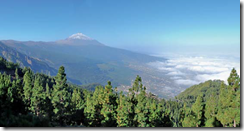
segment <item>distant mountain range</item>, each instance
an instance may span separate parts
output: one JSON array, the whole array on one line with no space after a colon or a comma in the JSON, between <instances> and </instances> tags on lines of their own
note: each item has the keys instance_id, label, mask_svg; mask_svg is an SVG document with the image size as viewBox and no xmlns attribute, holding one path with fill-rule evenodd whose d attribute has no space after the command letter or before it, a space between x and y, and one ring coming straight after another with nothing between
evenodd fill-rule
<instances>
[{"instance_id":1,"label":"distant mountain range","mask_svg":"<svg viewBox=\"0 0 244 131\"><path fill-rule=\"evenodd\" d=\"M77 33L65 39L51 42L33 41L26 41L4 40L0 40L1 55L5 58L13 62L18 62L22 64L22 66L27 66L31 67L34 71L43 72L49 71L51 75L55 75L56 70L62 65L65 66L67 75L69 76L68 80L76 84L82 85L92 83L98 83L105 85L109 79L115 86L119 86L121 90L126 90L128 86L130 86L133 79L135 79L136 75L141 75L143 79L146 86L152 85L155 87L148 87L149 90L158 95L166 98L174 95L180 92L180 90L164 90L164 86L176 87L171 80L166 77L162 77L158 72L148 67L147 63L155 61L165 61L166 59L159 57L150 56L145 54L136 53L131 51L110 47L103 44L94 39L87 36L81 33Z\"/></svg>"}]
</instances>

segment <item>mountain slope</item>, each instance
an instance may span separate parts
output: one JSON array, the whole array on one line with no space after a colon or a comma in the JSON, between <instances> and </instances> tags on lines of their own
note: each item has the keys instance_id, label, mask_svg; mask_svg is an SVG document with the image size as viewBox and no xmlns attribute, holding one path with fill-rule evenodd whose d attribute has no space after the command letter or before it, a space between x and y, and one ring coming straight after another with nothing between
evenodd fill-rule
<instances>
[{"instance_id":1,"label":"mountain slope","mask_svg":"<svg viewBox=\"0 0 244 131\"><path fill-rule=\"evenodd\" d=\"M165 59L150 56L143 54L136 53L129 51L110 47L106 46L91 38L80 33L71 36L66 39L53 42L44 42L24 41L26 42L18 41L1 41L9 46L14 48L24 54L38 58L43 61L47 63L54 68L58 69L57 68L62 65L66 66L68 75L84 84L87 84L91 82L95 82L105 84L107 80L111 80L115 85L124 84L130 84L132 79L136 76L138 71L129 67L131 65L142 65L148 62L159 60L161 61ZM118 77L118 80L115 80L115 77Z\"/></svg>"},{"instance_id":2,"label":"mountain slope","mask_svg":"<svg viewBox=\"0 0 244 131\"><path fill-rule=\"evenodd\" d=\"M203 94L204 98L204 100L208 99L212 93L215 93L217 95L219 94L220 86L221 86L221 82L224 82L220 80L210 80L205 82L204 82L197 85L194 85L188 88L177 96L176 98L179 100L190 104L190 105L194 103L198 95Z\"/></svg>"},{"instance_id":3,"label":"mountain slope","mask_svg":"<svg viewBox=\"0 0 244 131\"><path fill-rule=\"evenodd\" d=\"M9 61L14 62L12 63L17 63L22 67L29 67L36 72L41 72L46 74L55 75L57 71L53 68L49 66L44 62L36 58L30 57L19 52L7 46L0 42L0 56L1 56Z\"/></svg>"},{"instance_id":4,"label":"mountain slope","mask_svg":"<svg viewBox=\"0 0 244 131\"><path fill-rule=\"evenodd\" d=\"M24 41L4 40L0 41L9 47L10 47L28 56L32 56L33 58L37 58L42 61L46 63L51 67L57 69L62 65L66 67L66 71L69 78L73 80L72 82L76 84L81 84L83 85L93 83L98 83L103 85L107 84L107 81L110 80L114 86L119 86L119 90L127 90L128 86L132 85L132 80L138 75L142 76L145 79L143 81L148 90L155 94L159 95L161 97L168 98L173 96L181 91L168 77L163 74L156 71L150 68L147 63L157 61L165 61L166 59L133 52L127 50L110 47L105 45L101 43L96 40L82 34L77 33L65 39L51 42L33 41ZM173 87L169 91L169 87Z\"/></svg>"}]
</instances>

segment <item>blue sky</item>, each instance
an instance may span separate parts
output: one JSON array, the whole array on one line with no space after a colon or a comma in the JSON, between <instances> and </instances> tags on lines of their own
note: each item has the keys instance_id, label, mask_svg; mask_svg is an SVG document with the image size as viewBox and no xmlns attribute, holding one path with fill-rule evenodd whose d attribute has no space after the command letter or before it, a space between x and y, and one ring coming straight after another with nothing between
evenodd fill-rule
<instances>
[{"instance_id":1,"label":"blue sky","mask_svg":"<svg viewBox=\"0 0 244 131\"><path fill-rule=\"evenodd\" d=\"M79 32L83 33L109 46L117 47L139 51L144 51L148 50L158 52L167 50L190 51L199 48L206 52L212 50L214 53L216 49L223 52L230 51L230 46L232 52L236 52L240 50L240 1L236 0L20 0L0 0L0 39L30 40L41 41L53 41L66 38L72 34Z\"/></svg>"}]
</instances>

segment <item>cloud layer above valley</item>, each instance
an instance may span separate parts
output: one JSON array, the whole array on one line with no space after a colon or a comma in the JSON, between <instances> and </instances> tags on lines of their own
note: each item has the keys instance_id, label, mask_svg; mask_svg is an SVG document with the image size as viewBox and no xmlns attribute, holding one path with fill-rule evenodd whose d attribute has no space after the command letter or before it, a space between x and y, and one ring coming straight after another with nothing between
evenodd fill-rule
<instances>
[{"instance_id":1,"label":"cloud layer above valley","mask_svg":"<svg viewBox=\"0 0 244 131\"><path fill-rule=\"evenodd\" d=\"M235 58L236 59L224 57L202 57L180 56L182 57L177 57L169 59L168 60L164 62L160 62L160 61L148 63L151 66L156 68L164 73L177 84L184 86L189 86L203 82L209 80L213 80L218 79L226 81L230 74L230 72L234 67L237 71L239 75L240 73L240 60Z\"/></svg>"}]
</instances>

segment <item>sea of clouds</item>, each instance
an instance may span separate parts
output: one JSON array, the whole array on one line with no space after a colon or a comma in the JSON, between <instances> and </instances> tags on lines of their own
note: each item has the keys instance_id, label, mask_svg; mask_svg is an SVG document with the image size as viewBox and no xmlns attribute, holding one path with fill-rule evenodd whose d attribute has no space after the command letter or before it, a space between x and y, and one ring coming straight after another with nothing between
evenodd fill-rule
<instances>
[{"instance_id":1,"label":"sea of clouds","mask_svg":"<svg viewBox=\"0 0 244 131\"><path fill-rule=\"evenodd\" d=\"M169 77L177 84L187 86L195 85L208 80L213 80L217 79L224 80L226 83L232 69L235 68L240 76L240 58L236 57L222 56L199 56L179 55L181 56L174 55L174 56L163 62L159 61L147 63L149 65L156 68L163 73Z\"/></svg>"}]
</instances>

